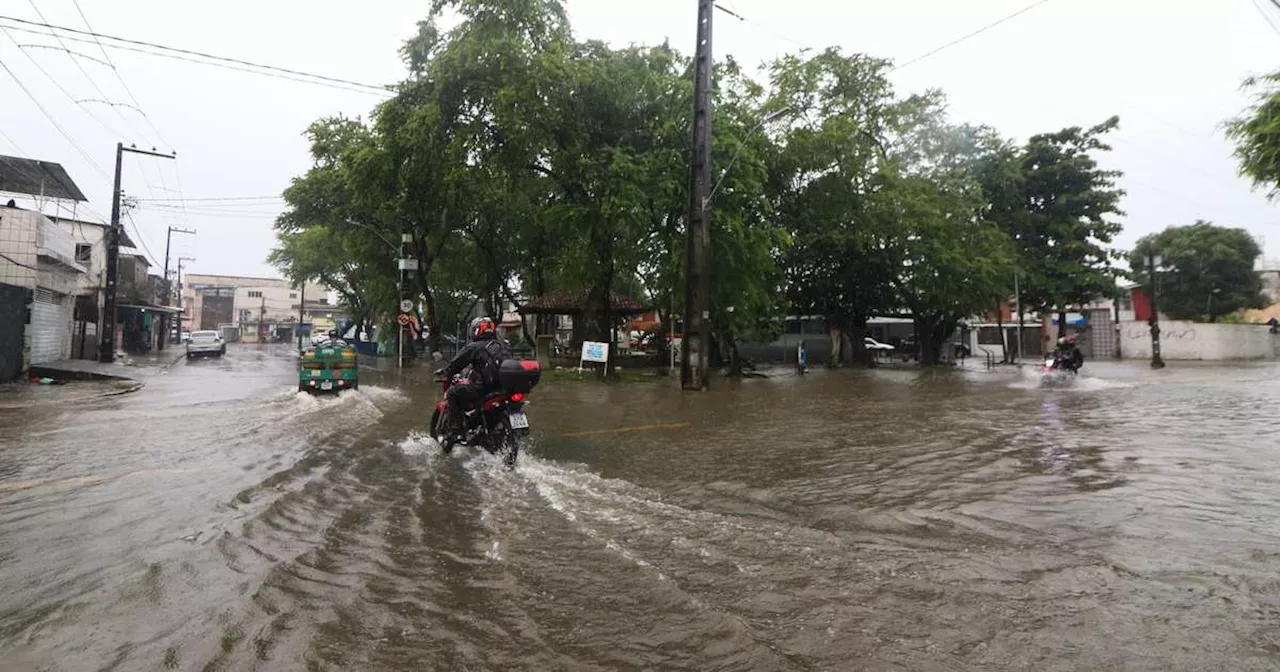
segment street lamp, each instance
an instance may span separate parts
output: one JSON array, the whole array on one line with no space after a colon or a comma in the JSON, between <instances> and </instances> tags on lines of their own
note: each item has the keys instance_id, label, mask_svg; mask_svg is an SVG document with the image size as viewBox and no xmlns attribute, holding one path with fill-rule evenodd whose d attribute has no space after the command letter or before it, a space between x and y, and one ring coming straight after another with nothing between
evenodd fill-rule
<instances>
[{"instance_id":1,"label":"street lamp","mask_svg":"<svg viewBox=\"0 0 1280 672\"><path fill-rule=\"evenodd\" d=\"M1166 366L1161 356L1160 341L1160 332L1158 316L1157 295L1157 271L1163 260L1160 255L1148 254L1147 259L1147 264L1149 276L1151 313L1149 321L1152 343L1152 352L1151 369L1161 369Z\"/></svg>"},{"instance_id":2,"label":"street lamp","mask_svg":"<svg viewBox=\"0 0 1280 672\"><path fill-rule=\"evenodd\" d=\"M761 130L767 124L793 111L791 107L785 107L767 114L764 118L749 131L736 150L729 163L722 172L716 183L702 204L703 210L707 208L732 168L733 168L748 140Z\"/></svg>"}]
</instances>

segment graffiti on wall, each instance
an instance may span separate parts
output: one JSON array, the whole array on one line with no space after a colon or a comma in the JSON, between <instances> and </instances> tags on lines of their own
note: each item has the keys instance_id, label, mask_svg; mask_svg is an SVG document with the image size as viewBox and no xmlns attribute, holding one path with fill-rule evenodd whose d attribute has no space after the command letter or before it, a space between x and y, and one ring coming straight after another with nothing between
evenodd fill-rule
<instances>
[{"instance_id":1,"label":"graffiti on wall","mask_svg":"<svg viewBox=\"0 0 1280 672\"><path fill-rule=\"evenodd\" d=\"M1192 327L1176 327L1174 328L1162 328L1160 334L1161 340L1196 341L1196 330ZM1151 338L1151 333L1149 327L1130 327L1126 334L1127 338L1131 340L1147 340Z\"/></svg>"}]
</instances>

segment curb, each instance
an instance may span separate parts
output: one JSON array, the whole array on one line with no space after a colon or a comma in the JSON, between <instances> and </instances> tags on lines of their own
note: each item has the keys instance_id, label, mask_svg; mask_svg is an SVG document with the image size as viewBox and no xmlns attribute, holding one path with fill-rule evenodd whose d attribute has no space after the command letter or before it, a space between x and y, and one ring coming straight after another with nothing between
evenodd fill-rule
<instances>
[{"instance_id":1,"label":"curb","mask_svg":"<svg viewBox=\"0 0 1280 672\"><path fill-rule=\"evenodd\" d=\"M58 400L59 404L77 403L126 395L138 392L146 386L145 380L122 375L98 374L93 374L82 377L73 375L71 379L105 381L114 380L132 383L129 387L97 394ZM174 365L186 357L186 353L182 352L167 362L159 366L159 373L167 372ZM32 408L42 404L27 403L19 404L0 405L0 411L21 410ZM62 372L64 376L69 372Z\"/></svg>"}]
</instances>

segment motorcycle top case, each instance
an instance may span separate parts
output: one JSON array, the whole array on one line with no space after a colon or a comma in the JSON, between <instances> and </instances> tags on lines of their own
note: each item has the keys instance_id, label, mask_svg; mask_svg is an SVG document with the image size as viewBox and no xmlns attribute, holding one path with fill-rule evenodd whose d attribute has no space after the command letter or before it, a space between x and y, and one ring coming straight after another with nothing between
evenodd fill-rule
<instances>
[{"instance_id":1,"label":"motorcycle top case","mask_svg":"<svg viewBox=\"0 0 1280 672\"><path fill-rule=\"evenodd\" d=\"M528 393L539 382L541 373L540 364L536 361L525 361L509 359L502 362L499 367L499 380L503 390L509 393Z\"/></svg>"}]
</instances>

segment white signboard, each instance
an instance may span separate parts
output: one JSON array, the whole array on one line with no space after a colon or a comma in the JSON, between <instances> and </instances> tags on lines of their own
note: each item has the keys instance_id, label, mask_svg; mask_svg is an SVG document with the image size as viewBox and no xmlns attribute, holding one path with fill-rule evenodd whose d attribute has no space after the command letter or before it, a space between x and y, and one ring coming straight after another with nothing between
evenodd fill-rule
<instances>
[{"instance_id":1,"label":"white signboard","mask_svg":"<svg viewBox=\"0 0 1280 672\"><path fill-rule=\"evenodd\" d=\"M583 341L581 362L590 362L607 363L609 355L609 351L608 344L603 342L597 342Z\"/></svg>"}]
</instances>

